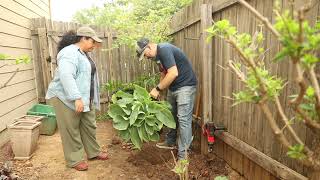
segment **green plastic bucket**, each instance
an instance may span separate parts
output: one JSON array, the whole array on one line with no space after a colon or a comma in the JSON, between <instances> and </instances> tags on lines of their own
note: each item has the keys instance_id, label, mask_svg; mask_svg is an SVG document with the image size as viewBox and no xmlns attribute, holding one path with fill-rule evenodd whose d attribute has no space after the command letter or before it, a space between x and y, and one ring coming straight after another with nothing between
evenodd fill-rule
<instances>
[{"instance_id":1,"label":"green plastic bucket","mask_svg":"<svg viewBox=\"0 0 320 180\"><path fill-rule=\"evenodd\" d=\"M37 104L35 104L32 108L27 111L27 115L32 115L41 116L45 117L41 120L40 130L40 134L45 135L52 135L55 133L57 125L56 119L56 115L53 107L49 105Z\"/></svg>"}]
</instances>

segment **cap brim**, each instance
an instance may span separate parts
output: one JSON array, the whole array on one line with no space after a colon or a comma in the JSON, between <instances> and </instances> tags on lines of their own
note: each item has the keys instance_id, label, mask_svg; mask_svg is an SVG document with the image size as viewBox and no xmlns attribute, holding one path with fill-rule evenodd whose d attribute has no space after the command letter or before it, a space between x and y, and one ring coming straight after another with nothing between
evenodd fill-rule
<instances>
[{"instance_id":1,"label":"cap brim","mask_svg":"<svg viewBox=\"0 0 320 180\"><path fill-rule=\"evenodd\" d=\"M101 41L103 40L97 37L98 36L93 36L92 39L99 43L103 42Z\"/></svg>"},{"instance_id":2,"label":"cap brim","mask_svg":"<svg viewBox=\"0 0 320 180\"><path fill-rule=\"evenodd\" d=\"M144 58L145 52L145 48L142 53L140 55L138 60L140 61Z\"/></svg>"}]
</instances>

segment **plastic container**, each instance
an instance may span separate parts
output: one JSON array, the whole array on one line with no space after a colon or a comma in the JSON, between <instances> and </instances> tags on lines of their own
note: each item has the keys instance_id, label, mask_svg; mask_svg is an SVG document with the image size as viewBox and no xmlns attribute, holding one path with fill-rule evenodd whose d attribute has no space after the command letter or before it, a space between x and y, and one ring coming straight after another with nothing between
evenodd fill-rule
<instances>
[{"instance_id":1,"label":"plastic container","mask_svg":"<svg viewBox=\"0 0 320 180\"><path fill-rule=\"evenodd\" d=\"M22 121L31 122L29 121L36 122L40 122L40 124L44 118L43 116L28 115L24 115L18 118L16 118L15 117L14 122ZM40 125L41 128L41 123ZM40 133L39 134L40 136Z\"/></svg>"},{"instance_id":2,"label":"plastic container","mask_svg":"<svg viewBox=\"0 0 320 180\"><path fill-rule=\"evenodd\" d=\"M32 156L37 147L37 143L39 135L40 126L41 122L37 121L24 121L26 120L20 121L19 120L8 126L9 131L11 139L13 152L15 155L14 159L21 160L23 160L30 159Z\"/></svg>"},{"instance_id":3,"label":"plastic container","mask_svg":"<svg viewBox=\"0 0 320 180\"><path fill-rule=\"evenodd\" d=\"M55 133L57 125L56 117L55 112L53 107L49 105L37 104L35 104L32 108L27 111L27 115L43 116L44 117L41 121L40 130L40 134L45 135L52 135Z\"/></svg>"}]
</instances>

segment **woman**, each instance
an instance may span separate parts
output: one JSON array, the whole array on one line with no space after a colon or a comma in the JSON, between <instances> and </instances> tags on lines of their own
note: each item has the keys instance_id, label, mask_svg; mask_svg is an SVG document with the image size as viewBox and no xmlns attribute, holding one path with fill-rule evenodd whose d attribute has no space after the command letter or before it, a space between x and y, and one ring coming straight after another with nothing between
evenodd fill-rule
<instances>
[{"instance_id":1,"label":"woman","mask_svg":"<svg viewBox=\"0 0 320 180\"><path fill-rule=\"evenodd\" d=\"M67 165L67 166L75 168L76 170L83 171L88 169L88 165L84 158L84 150L86 153L88 159L97 159L104 160L108 159L108 155L104 152L100 152L100 147L97 142L96 137L96 132L95 109L100 109L99 88L98 80L95 63L92 60L87 54L87 53L92 51L102 40L97 37L95 31L89 27L82 27L77 30L77 32L71 31L64 35L58 45L57 66L55 73L55 77L49 85L46 97L50 104L54 106L56 113L58 126L62 141L64 155Z\"/></svg>"}]
</instances>

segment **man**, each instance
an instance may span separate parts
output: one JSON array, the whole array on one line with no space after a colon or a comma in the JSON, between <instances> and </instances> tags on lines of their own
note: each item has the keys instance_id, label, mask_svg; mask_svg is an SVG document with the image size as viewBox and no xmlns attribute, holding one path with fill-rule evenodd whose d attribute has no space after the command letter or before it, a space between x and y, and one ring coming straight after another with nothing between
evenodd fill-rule
<instances>
[{"instance_id":1,"label":"man","mask_svg":"<svg viewBox=\"0 0 320 180\"><path fill-rule=\"evenodd\" d=\"M177 130L179 130L178 143L178 159L184 159L186 154L186 149L188 149L192 141L192 115L197 82L196 76L193 70L190 62L182 50L171 44L167 43L162 43L156 44L151 42L146 38L141 38L137 43L136 51L140 61L143 58L156 60L159 64L161 73L160 83L150 91L150 95L154 98L158 98L162 90L169 88L167 98L172 107L172 113L176 121L177 125L177 129L173 129L170 129L165 141L161 143L157 143L157 148L174 149L177 138Z\"/></svg>"}]
</instances>

